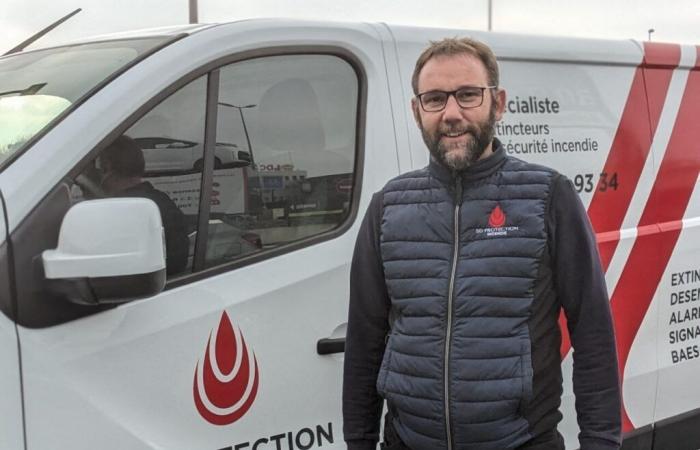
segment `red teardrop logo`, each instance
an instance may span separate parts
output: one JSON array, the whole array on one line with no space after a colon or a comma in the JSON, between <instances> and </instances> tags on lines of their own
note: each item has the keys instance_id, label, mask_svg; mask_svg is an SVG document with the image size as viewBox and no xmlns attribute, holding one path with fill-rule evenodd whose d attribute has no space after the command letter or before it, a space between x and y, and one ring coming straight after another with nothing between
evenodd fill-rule
<instances>
[{"instance_id":1,"label":"red teardrop logo","mask_svg":"<svg viewBox=\"0 0 700 450\"><path fill-rule=\"evenodd\" d=\"M202 417L213 425L225 425L232 424L243 416L251 407L256 397L259 383L259 372L256 358L254 354L250 352L239 329L234 329L226 312L223 311L214 339L210 333L205 352L203 364L197 363L194 376L193 391L195 406Z\"/></svg>"},{"instance_id":2,"label":"red teardrop logo","mask_svg":"<svg viewBox=\"0 0 700 450\"><path fill-rule=\"evenodd\" d=\"M489 226L492 228L498 228L502 227L505 223L506 217L504 213L498 204L492 211L489 218Z\"/></svg>"}]
</instances>

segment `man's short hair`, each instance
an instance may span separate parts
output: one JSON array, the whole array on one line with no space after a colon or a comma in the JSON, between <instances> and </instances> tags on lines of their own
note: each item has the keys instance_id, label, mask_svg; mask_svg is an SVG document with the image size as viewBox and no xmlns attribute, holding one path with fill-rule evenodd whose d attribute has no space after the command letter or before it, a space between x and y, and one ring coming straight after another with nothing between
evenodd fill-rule
<instances>
[{"instance_id":1,"label":"man's short hair","mask_svg":"<svg viewBox=\"0 0 700 450\"><path fill-rule=\"evenodd\" d=\"M478 58L485 66L487 73L489 86L499 86L499 71L496 58L492 50L485 44L477 40L470 38L455 38L446 38L439 41L430 41L430 45L421 53L416 63L412 78L412 86L414 94L418 94L418 81L421 70L430 59L441 56L451 56L463 54L468 54Z\"/></svg>"},{"instance_id":2,"label":"man's short hair","mask_svg":"<svg viewBox=\"0 0 700 450\"><path fill-rule=\"evenodd\" d=\"M126 135L121 135L104 150L100 156L101 161L104 166L105 162L109 165L110 171L119 176L124 178L133 177L139 177L143 175L145 171L145 161L143 152L137 143L130 137Z\"/></svg>"}]
</instances>

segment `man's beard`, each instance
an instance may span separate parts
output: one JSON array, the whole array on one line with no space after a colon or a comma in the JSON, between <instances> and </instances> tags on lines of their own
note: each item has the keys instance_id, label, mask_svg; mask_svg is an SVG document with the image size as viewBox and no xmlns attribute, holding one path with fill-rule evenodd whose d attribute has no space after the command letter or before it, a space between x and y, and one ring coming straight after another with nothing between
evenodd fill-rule
<instances>
[{"instance_id":1,"label":"man's beard","mask_svg":"<svg viewBox=\"0 0 700 450\"><path fill-rule=\"evenodd\" d=\"M441 125L436 134L429 134L421 124L421 132L425 143L433 157L444 166L453 171L463 171L480 159L486 149L492 142L494 135L495 117L496 109L494 104L486 121L460 126ZM445 134L466 132L467 142L456 142L449 144L445 144L440 140ZM462 151L453 151L461 148Z\"/></svg>"}]
</instances>

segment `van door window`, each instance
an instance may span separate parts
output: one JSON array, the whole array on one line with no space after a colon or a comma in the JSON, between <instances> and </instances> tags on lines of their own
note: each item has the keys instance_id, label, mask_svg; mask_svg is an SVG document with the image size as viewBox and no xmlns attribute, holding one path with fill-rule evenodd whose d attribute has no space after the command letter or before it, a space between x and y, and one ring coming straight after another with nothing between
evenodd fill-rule
<instances>
[{"instance_id":1,"label":"van door window","mask_svg":"<svg viewBox=\"0 0 700 450\"><path fill-rule=\"evenodd\" d=\"M220 77L213 187L206 252L206 266L210 267L256 252L280 246L326 232L341 225L349 215L353 185L358 97L358 78L352 67L343 59L329 55L282 55L248 60L221 68Z\"/></svg>"},{"instance_id":2,"label":"van door window","mask_svg":"<svg viewBox=\"0 0 700 450\"><path fill-rule=\"evenodd\" d=\"M164 100L108 145L76 178L72 193L74 203L86 198L121 197L140 197L152 199L160 210L165 235L167 273L169 277L191 272L195 244L203 161L204 124L206 100L206 77L201 77L188 84Z\"/></svg>"}]
</instances>

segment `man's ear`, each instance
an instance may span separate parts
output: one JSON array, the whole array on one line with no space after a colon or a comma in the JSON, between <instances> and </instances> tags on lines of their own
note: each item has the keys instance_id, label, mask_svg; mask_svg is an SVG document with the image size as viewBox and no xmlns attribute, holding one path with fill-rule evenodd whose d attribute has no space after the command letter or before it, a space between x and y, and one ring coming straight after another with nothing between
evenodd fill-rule
<instances>
[{"instance_id":1,"label":"man's ear","mask_svg":"<svg viewBox=\"0 0 700 450\"><path fill-rule=\"evenodd\" d=\"M415 122L419 129L423 128L422 127L422 123L420 115L420 107L418 99L414 96L411 100L411 106Z\"/></svg>"},{"instance_id":2,"label":"man's ear","mask_svg":"<svg viewBox=\"0 0 700 450\"><path fill-rule=\"evenodd\" d=\"M500 121L505 111L506 99L506 92L503 88L499 88L496 93L494 97L496 104L496 121Z\"/></svg>"}]
</instances>

